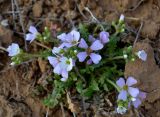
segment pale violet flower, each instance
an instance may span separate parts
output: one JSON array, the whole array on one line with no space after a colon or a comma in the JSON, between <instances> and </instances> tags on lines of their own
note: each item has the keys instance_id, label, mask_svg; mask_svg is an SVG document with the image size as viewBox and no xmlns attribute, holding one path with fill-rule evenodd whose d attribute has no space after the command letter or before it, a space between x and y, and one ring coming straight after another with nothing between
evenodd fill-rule
<instances>
[{"instance_id":1,"label":"pale violet flower","mask_svg":"<svg viewBox=\"0 0 160 117\"><path fill-rule=\"evenodd\" d=\"M67 81L68 77L68 72L72 70L73 66L73 62L71 58L67 59L69 58L64 57L60 58L60 62L58 63L54 69L54 73L61 75L62 75L62 79L60 80L65 81L64 79L66 79Z\"/></svg>"},{"instance_id":2,"label":"pale violet flower","mask_svg":"<svg viewBox=\"0 0 160 117\"><path fill-rule=\"evenodd\" d=\"M61 40L62 42L62 44L60 46L61 48L66 47L68 48L73 46L77 45L80 38L80 33L78 31L74 30L73 29L70 33L66 34L67 33L62 33L62 34L57 36L57 38Z\"/></svg>"},{"instance_id":3,"label":"pale violet flower","mask_svg":"<svg viewBox=\"0 0 160 117\"><path fill-rule=\"evenodd\" d=\"M127 110L128 109L122 106L118 106L116 110L118 112L116 113L122 114L126 113Z\"/></svg>"},{"instance_id":4,"label":"pale violet flower","mask_svg":"<svg viewBox=\"0 0 160 117\"><path fill-rule=\"evenodd\" d=\"M95 51L100 50L104 47L102 43L101 44L100 40L95 40L90 47L87 45L86 41L82 38L79 45L77 46L86 50L82 52L79 52L77 55L77 56L80 62L86 61L84 60L89 56L91 58L90 62L92 60L94 64L98 64L102 57L98 54L93 51Z\"/></svg>"},{"instance_id":5,"label":"pale violet flower","mask_svg":"<svg viewBox=\"0 0 160 117\"><path fill-rule=\"evenodd\" d=\"M138 58L144 61L148 60L147 59L147 53L143 50L141 50L137 52L137 54Z\"/></svg>"},{"instance_id":6,"label":"pale violet flower","mask_svg":"<svg viewBox=\"0 0 160 117\"><path fill-rule=\"evenodd\" d=\"M138 96L139 92L139 89L138 88L130 87L138 82L137 81L137 80L132 77L128 77L127 81L125 82L126 81L122 78L120 78L120 79L116 81L116 83L121 89L120 94L119 92L118 99L121 100L126 101L127 100L127 96L130 95L134 98Z\"/></svg>"},{"instance_id":7,"label":"pale violet flower","mask_svg":"<svg viewBox=\"0 0 160 117\"><path fill-rule=\"evenodd\" d=\"M121 14L119 20L120 21L124 21L124 17L125 18L123 14Z\"/></svg>"},{"instance_id":8,"label":"pale violet flower","mask_svg":"<svg viewBox=\"0 0 160 117\"><path fill-rule=\"evenodd\" d=\"M36 28L37 27L31 26L29 28L29 32L30 33L26 34L26 38L24 38L28 41L30 41L30 43L35 40L37 36L39 33Z\"/></svg>"},{"instance_id":9,"label":"pale violet flower","mask_svg":"<svg viewBox=\"0 0 160 117\"><path fill-rule=\"evenodd\" d=\"M8 54L9 52L8 56L12 56L10 57L18 55L20 53L20 49L18 44L16 43L12 43L7 49Z\"/></svg>"},{"instance_id":10,"label":"pale violet flower","mask_svg":"<svg viewBox=\"0 0 160 117\"><path fill-rule=\"evenodd\" d=\"M55 57L49 56L48 58L49 62L54 68L53 72L57 74L62 76L61 80L64 81L66 81L68 78L68 72L71 71L74 65L72 64L74 63L72 59L73 58L61 57Z\"/></svg>"},{"instance_id":11,"label":"pale violet flower","mask_svg":"<svg viewBox=\"0 0 160 117\"><path fill-rule=\"evenodd\" d=\"M59 59L61 58L57 57L49 56L48 59L50 64L54 67L56 67L56 65L61 61Z\"/></svg>"}]
</instances>

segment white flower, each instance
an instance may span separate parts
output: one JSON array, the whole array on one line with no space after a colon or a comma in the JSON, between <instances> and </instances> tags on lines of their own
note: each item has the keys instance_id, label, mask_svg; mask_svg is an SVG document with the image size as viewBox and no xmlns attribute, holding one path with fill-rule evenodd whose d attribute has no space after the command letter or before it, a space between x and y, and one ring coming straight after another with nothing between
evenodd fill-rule
<instances>
[{"instance_id":1,"label":"white flower","mask_svg":"<svg viewBox=\"0 0 160 117\"><path fill-rule=\"evenodd\" d=\"M139 52L138 50L137 55L139 58L140 59L144 61L148 60L147 59L147 53L143 50L140 51Z\"/></svg>"},{"instance_id":2,"label":"white flower","mask_svg":"<svg viewBox=\"0 0 160 117\"><path fill-rule=\"evenodd\" d=\"M20 49L18 44L14 43L12 43L7 49L8 54L9 52L8 56L12 56L10 57L15 56L20 53Z\"/></svg>"},{"instance_id":3,"label":"white flower","mask_svg":"<svg viewBox=\"0 0 160 117\"><path fill-rule=\"evenodd\" d=\"M120 21L124 21L124 16L125 15L121 14L119 20Z\"/></svg>"},{"instance_id":4,"label":"white flower","mask_svg":"<svg viewBox=\"0 0 160 117\"><path fill-rule=\"evenodd\" d=\"M126 108L122 106L118 106L117 110L116 108L117 113L122 114L126 113L127 109Z\"/></svg>"}]
</instances>

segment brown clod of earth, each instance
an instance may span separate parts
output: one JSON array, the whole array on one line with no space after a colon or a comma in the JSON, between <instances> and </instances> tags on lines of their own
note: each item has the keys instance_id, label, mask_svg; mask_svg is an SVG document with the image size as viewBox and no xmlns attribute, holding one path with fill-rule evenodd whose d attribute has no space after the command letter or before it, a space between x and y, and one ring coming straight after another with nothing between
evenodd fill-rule
<instances>
[{"instance_id":1,"label":"brown clod of earth","mask_svg":"<svg viewBox=\"0 0 160 117\"><path fill-rule=\"evenodd\" d=\"M43 9L42 8L43 2L41 1L36 2L33 6L32 11L33 9L33 16L36 17L40 17L42 13Z\"/></svg>"},{"instance_id":2,"label":"brown clod of earth","mask_svg":"<svg viewBox=\"0 0 160 117\"><path fill-rule=\"evenodd\" d=\"M7 45L12 42L13 34L13 32L11 30L4 27L0 25L0 43L2 44L6 44Z\"/></svg>"},{"instance_id":3,"label":"brown clod of earth","mask_svg":"<svg viewBox=\"0 0 160 117\"><path fill-rule=\"evenodd\" d=\"M143 37L147 37L151 39L156 39L156 37L158 33L160 28L160 24L158 24L153 21L148 20L144 22L144 25L141 32Z\"/></svg>"}]
</instances>

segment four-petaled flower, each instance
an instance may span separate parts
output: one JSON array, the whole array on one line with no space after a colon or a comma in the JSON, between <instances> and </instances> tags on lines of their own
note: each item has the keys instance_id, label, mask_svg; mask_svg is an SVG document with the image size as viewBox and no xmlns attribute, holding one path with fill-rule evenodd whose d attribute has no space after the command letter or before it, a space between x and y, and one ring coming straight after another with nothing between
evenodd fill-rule
<instances>
[{"instance_id":1,"label":"four-petaled flower","mask_svg":"<svg viewBox=\"0 0 160 117\"><path fill-rule=\"evenodd\" d=\"M121 88L120 94L119 92L118 99L121 100L126 101L127 99L128 94L132 96L133 98L137 97L139 93L139 89L138 88L130 87L133 85L137 83L137 79L136 81L133 77L128 77L127 81L126 82L125 84L125 80L122 78L120 78L117 82L116 80L116 84Z\"/></svg>"},{"instance_id":2,"label":"four-petaled flower","mask_svg":"<svg viewBox=\"0 0 160 117\"><path fill-rule=\"evenodd\" d=\"M35 27L34 26L30 26L29 28L29 32L30 33L26 34L26 40L29 41L30 41L30 43L35 40L37 36L39 33Z\"/></svg>"},{"instance_id":3,"label":"four-petaled flower","mask_svg":"<svg viewBox=\"0 0 160 117\"><path fill-rule=\"evenodd\" d=\"M143 50L139 51L137 53L138 58L144 61L148 60L147 59L147 53Z\"/></svg>"},{"instance_id":4,"label":"four-petaled flower","mask_svg":"<svg viewBox=\"0 0 160 117\"><path fill-rule=\"evenodd\" d=\"M66 34L67 33L62 33L62 34L57 36L57 38L61 40L62 42L63 43L59 46L62 48L65 47L69 48L73 46L77 45L80 38L80 33L78 31L72 30L70 33Z\"/></svg>"},{"instance_id":5,"label":"four-petaled flower","mask_svg":"<svg viewBox=\"0 0 160 117\"><path fill-rule=\"evenodd\" d=\"M77 46L86 50L83 52L79 52L77 55L78 58L80 62L83 62L86 58L87 56L91 56L90 57L93 62L93 63L98 64L101 59L101 56L98 54L94 53L94 51L101 50L103 48L103 44L99 41L101 40L95 40L89 48L85 40L82 38L79 45Z\"/></svg>"},{"instance_id":6,"label":"four-petaled flower","mask_svg":"<svg viewBox=\"0 0 160 117\"><path fill-rule=\"evenodd\" d=\"M99 37L102 44L105 44L109 42L109 33L104 31L102 31L101 33L100 31Z\"/></svg>"},{"instance_id":7,"label":"four-petaled flower","mask_svg":"<svg viewBox=\"0 0 160 117\"><path fill-rule=\"evenodd\" d=\"M64 81L66 81L68 78L68 72L72 70L73 66L73 62L72 58L62 57L55 57L49 56L48 59L50 63L54 68L53 72L59 75L63 75L62 76L61 80Z\"/></svg>"},{"instance_id":8,"label":"four-petaled flower","mask_svg":"<svg viewBox=\"0 0 160 117\"><path fill-rule=\"evenodd\" d=\"M20 49L18 44L16 43L12 43L7 49L8 54L9 52L8 56L12 56L10 57L15 56L20 53Z\"/></svg>"}]
</instances>

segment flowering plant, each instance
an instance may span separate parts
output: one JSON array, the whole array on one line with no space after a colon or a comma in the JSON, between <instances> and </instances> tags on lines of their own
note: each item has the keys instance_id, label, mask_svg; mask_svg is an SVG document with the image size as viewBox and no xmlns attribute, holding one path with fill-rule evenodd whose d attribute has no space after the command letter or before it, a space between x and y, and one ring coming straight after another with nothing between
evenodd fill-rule
<instances>
[{"instance_id":1,"label":"flowering plant","mask_svg":"<svg viewBox=\"0 0 160 117\"><path fill-rule=\"evenodd\" d=\"M93 94L102 91L107 92L112 91L114 87L119 93L117 103L118 103L117 112L121 114L125 113L132 103L136 109L140 105L142 100L146 97L146 93L142 92L137 88L132 87L132 85L136 84L137 80L132 77L128 77L126 81L122 78L124 70L125 63L129 61L133 62L137 57L143 61L147 61L147 54L143 49L135 53L132 52L132 46L127 44L121 44L121 35L125 30L124 20L124 16L122 14L118 22L113 22L112 25L100 24L102 25L96 24L80 24L78 28L72 30L68 33L64 33L58 32L59 34L56 39L51 35L51 32L46 26L44 32L41 33L37 31L36 27L32 26L29 27L29 32L26 36L25 40L30 42L38 41L44 44L50 44L54 45L53 49L48 48L37 54L33 54L27 53L20 49L18 44L13 43L9 46L7 50L12 61L11 65L19 64L32 58L36 57L40 57L47 60L50 64L53 72L49 77L52 79L51 83L53 83L53 89L52 93L49 93L47 97L43 101L46 106L53 107L60 103L67 92L76 88L76 92L87 99L92 98ZM117 77L121 77L120 79L116 81Z\"/></svg>"}]
</instances>

